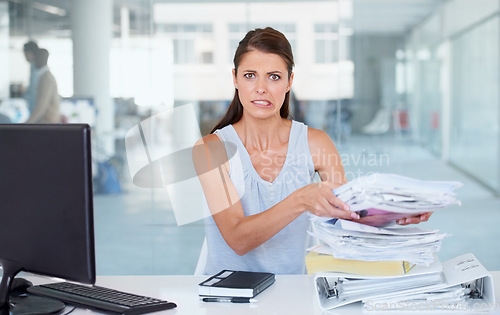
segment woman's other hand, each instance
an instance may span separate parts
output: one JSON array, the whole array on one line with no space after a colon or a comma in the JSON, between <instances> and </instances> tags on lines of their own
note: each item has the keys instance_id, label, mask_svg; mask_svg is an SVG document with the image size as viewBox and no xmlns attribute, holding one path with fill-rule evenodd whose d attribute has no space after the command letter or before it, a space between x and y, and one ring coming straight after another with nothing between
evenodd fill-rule
<instances>
[{"instance_id":1,"label":"woman's other hand","mask_svg":"<svg viewBox=\"0 0 500 315\"><path fill-rule=\"evenodd\" d=\"M405 218L397 220L397 224L401 225L416 224L423 222L428 221L429 217L431 216L433 212L427 212L416 216Z\"/></svg>"}]
</instances>

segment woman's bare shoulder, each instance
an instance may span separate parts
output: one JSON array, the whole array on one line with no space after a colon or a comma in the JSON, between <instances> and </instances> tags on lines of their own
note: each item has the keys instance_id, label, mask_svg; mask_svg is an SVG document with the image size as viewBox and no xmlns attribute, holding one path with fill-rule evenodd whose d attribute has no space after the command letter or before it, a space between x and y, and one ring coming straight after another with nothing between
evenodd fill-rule
<instances>
[{"instance_id":1,"label":"woman's bare shoulder","mask_svg":"<svg viewBox=\"0 0 500 315\"><path fill-rule=\"evenodd\" d=\"M316 128L308 127L308 138L309 146L313 148L319 148L331 146L333 143L331 139L328 134L324 131Z\"/></svg>"},{"instance_id":2,"label":"woman's bare shoulder","mask_svg":"<svg viewBox=\"0 0 500 315\"><path fill-rule=\"evenodd\" d=\"M201 169L212 169L216 165L218 166L226 164L228 160L228 157L223 143L216 134L209 134L196 142L193 148L192 155L195 165L199 169L201 166Z\"/></svg>"},{"instance_id":3,"label":"woman's bare shoulder","mask_svg":"<svg viewBox=\"0 0 500 315\"><path fill-rule=\"evenodd\" d=\"M219 141L220 143L220 140L218 136L216 134L212 133L213 134L209 134L200 139L196 142L196 145L200 145L201 144L210 142L215 141Z\"/></svg>"}]
</instances>

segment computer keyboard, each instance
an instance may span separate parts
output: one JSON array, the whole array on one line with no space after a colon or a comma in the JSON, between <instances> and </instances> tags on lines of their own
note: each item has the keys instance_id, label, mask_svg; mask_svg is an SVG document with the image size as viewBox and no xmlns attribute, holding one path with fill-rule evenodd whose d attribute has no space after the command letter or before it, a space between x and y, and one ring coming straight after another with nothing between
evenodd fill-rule
<instances>
[{"instance_id":1,"label":"computer keyboard","mask_svg":"<svg viewBox=\"0 0 500 315\"><path fill-rule=\"evenodd\" d=\"M71 304L96 309L102 311L121 314L142 314L175 308L177 304L155 298L137 295L97 286L88 286L66 282L53 283L33 286L28 288L28 292L36 295L50 297Z\"/></svg>"}]
</instances>

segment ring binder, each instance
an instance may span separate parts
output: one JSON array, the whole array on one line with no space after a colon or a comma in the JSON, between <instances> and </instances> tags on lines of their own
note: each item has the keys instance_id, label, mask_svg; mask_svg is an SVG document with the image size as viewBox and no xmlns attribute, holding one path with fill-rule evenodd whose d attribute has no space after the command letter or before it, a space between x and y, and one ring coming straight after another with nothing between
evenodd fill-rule
<instances>
[{"instance_id":1,"label":"ring binder","mask_svg":"<svg viewBox=\"0 0 500 315\"><path fill-rule=\"evenodd\" d=\"M469 253L446 261L441 264L437 259L430 267L417 266L406 275L389 277L365 276L342 273L317 273L314 278L314 284L317 289L317 294L320 307L324 310L335 308L348 304L360 301L366 302L375 300L381 302L388 301L395 302L416 300L420 302L424 299L454 303L463 302L468 303L475 302L479 299L486 303L495 304L495 297L492 276L482 265L473 254Z\"/></svg>"}]
</instances>

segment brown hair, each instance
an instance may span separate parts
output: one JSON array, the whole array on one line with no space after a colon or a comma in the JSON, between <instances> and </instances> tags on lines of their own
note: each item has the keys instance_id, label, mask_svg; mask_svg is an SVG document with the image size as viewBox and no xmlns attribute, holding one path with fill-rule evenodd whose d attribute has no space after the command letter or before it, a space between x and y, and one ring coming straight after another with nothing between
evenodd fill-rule
<instances>
[{"instance_id":1,"label":"brown hair","mask_svg":"<svg viewBox=\"0 0 500 315\"><path fill-rule=\"evenodd\" d=\"M270 27L262 29L258 28L248 32L244 38L240 41L233 60L234 64L235 76L237 71L239 64L244 54L251 51L256 50L266 53L270 53L278 55L284 59L288 69L288 79L290 79L294 64L292 51L290 43L282 33ZM239 121L243 114L243 107L239 98L238 90L235 88L234 96L225 114L212 130L211 133L228 125L233 124ZM280 110L280 116L283 118L289 118L289 109L290 91L288 91L285 96L284 102Z\"/></svg>"}]
</instances>

